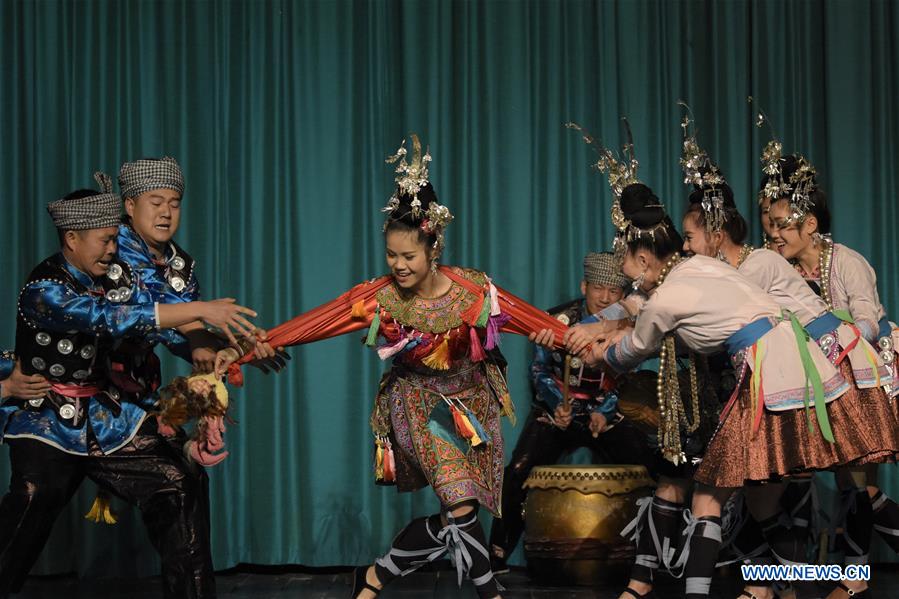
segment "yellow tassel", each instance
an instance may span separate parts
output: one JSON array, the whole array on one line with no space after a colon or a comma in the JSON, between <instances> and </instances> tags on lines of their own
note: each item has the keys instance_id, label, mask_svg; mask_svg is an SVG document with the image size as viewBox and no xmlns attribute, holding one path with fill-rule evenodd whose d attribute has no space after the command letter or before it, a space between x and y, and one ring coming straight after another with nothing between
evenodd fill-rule
<instances>
[{"instance_id":1,"label":"yellow tassel","mask_svg":"<svg viewBox=\"0 0 899 599\"><path fill-rule=\"evenodd\" d=\"M351 318L366 318L367 312L365 308L364 300L360 300L352 305L351 312Z\"/></svg>"},{"instance_id":2,"label":"yellow tassel","mask_svg":"<svg viewBox=\"0 0 899 599\"><path fill-rule=\"evenodd\" d=\"M468 440L472 447L476 447L483 443L471 421L464 410L458 408L454 406L450 408L457 428L457 433L462 437Z\"/></svg>"},{"instance_id":3,"label":"yellow tassel","mask_svg":"<svg viewBox=\"0 0 899 599\"><path fill-rule=\"evenodd\" d=\"M97 495L89 512L85 515L85 519L98 523L103 523L113 525L117 523L117 519L111 510L109 495L101 491Z\"/></svg>"},{"instance_id":4,"label":"yellow tassel","mask_svg":"<svg viewBox=\"0 0 899 599\"><path fill-rule=\"evenodd\" d=\"M464 412L460 411L460 419L465 431L465 436L470 439L476 437L477 433L470 421L470 420Z\"/></svg>"},{"instance_id":5,"label":"yellow tassel","mask_svg":"<svg viewBox=\"0 0 899 599\"><path fill-rule=\"evenodd\" d=\"M384 452L382 444L380 441L377 441L376 458L376 462L375 474L376 480L380 481L384 479Z\"/></svg>"},{"instance_id":6,"label":"yellow tassel","mask_svg":"<svg viewBox=\"0 0 899 599\"><path fill-rule=\"evenodd\" d=\"M475 428L471 423L469 418L463 412L463 417L465 426L470 430L471 435L468 439L472 447L476 447L483 444L483 440L479 436Z\"/></svg>"},{"instance_id":7,"label":"yellow tassel","mask_svg":"<svg viewBox=\"0 0 899 599\"><path fill-rule=\"evenodd\" d=\"M450 353L447 338L444 337L443 341L427 356L421 361L424 365L434 370L448 370L450 366Z\"/></svg>"},{"instance_id":8,"label":"yellow tassel","mask_svg":"<svg viewBox=\"0 0 899 599\"><path fill-rule=\"evenodd\" d=\"M513 427L517 422L517 418L515 412L514 404L512 402L510 394L506 391L502 396L502 415L508 418Z\"/></svg>"}]
</instances>

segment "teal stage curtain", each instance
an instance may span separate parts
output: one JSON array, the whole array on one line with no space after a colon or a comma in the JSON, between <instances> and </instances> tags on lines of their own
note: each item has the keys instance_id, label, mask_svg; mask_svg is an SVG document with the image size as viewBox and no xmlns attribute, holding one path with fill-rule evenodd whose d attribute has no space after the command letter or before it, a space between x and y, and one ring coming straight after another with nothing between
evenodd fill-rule
<instances>
[{"instance_id":1,"label":"teal stage curtain","mask_svg":"<svg viewBox=\"0 0 899 599\"><path fill-rule=\"evenodd\" d=\"M187 177L183 224L176 240L197 258L205 297L232 296L260 311L259 325L277 324L384 270L380 209L390 195L394 176L384 161L411 129L420 133L434 156L430 174L440 197L455 213L444 262L483 268L503 286L543 307L576 296L583 253L610 246L609 192L603 177L587 168L594 155L563 123L575 120L612 146L623 141L619 116L630 117L643 178L678 216L688 196L678 164L681 141L679 98L693 105L701 141L725 171L759 239L754 197L760 176L759 153L767 132L755 130L747 95L759 98L789 151L801 151L815 163L834 202L834 237L865 254L879 274L880 295L895 320L899 311L897 251L899 164L899 4L882 0L782 1L327 1L31 1L0 4L0 236L3 246L0 343L12 347L17 292L31 267L55 250L56 238L44 206L71 189L91 185L94 169L115 173L125 159L166 155L177 157ZM234 393L237 423L227 433L232 457L210 472L216 565L300 563L313 566L365 563L384 550L402 523L437 509L429 490L406 496L372 484L368 415L382 364L353 335L291 350L294 360L286 373L267 378L252 370L245 388ZM88 484L59 521L36 573L76 571L86 575L153 574L157 563L136 513L119 505L123 521L116 527L93 526L82 519L92 498ZM528 343L510 336L504 340L518 413L528 411ZM884 469L885 488L899 497L896 469ZM187 366L166 358L163 376L182 374ZM0 479L8 477L7 450L2 449ZM507 448L510 453L518 432L507 425Z\"/></svg>"}]
</instances>

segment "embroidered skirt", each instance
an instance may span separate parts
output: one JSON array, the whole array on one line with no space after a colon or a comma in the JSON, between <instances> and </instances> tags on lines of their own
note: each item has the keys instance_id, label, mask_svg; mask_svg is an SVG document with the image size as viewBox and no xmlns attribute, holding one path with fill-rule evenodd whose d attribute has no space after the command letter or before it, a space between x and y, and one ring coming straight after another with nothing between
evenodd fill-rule
<instances>
[{"instance_id":1,"label":"embroidered skirt","mask_svg":"<svg viewBox=\"0 0 899 599\"><path fill-rule=\"evenodd\" d=\"M501 405L487 379L484 366L464 360L450 371L419 372L401 368L395 369L382 392L387 399L396 465L398 491L412 491L430 484L443 506L449 507L467 500L475 500L495 516L500 516L504 452L500 421ZM469 440L460 436L455 428L450 404L468 409L480 424L487 437L479 446L472 446Z\"/></svg>"}]
</instances>

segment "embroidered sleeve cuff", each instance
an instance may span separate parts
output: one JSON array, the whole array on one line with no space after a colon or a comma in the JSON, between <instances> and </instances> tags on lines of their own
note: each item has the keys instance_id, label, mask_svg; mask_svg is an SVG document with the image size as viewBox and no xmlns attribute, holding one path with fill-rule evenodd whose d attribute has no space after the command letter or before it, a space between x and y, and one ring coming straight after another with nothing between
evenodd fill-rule
<instances>
[{"instance_id":1,"label":"embroidered sleeve cuff","mask_svg":"<svg viewBox=\"0 0 899 599\"><path fill-rule=\"evenodd\" d=\"M642 361L642 357L637 354L633 347L632 338L630 334L621 339L618 343L610 347L606 352L605 361L616 373L620 374L628 371L634 368Z\"/></svg>"}]
</instances>

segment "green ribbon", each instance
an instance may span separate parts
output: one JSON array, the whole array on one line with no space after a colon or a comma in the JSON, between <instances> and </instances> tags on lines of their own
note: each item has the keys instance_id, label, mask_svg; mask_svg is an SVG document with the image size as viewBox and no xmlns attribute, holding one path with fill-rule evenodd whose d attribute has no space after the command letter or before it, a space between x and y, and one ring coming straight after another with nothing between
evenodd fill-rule
<instances>
[{"instance_id":1,"label":"green ribbon","mask_svg":"<svg viewBox=\"0 0 899 599\"><path fill-rule=\"evenodd\" d=\"M809 397L808 382L811 381L814 392L814 402L816 410L816 417L823 437L831 443L835 442L826 410L825 395L821 377L813 361L807 345L810 337L794 315L790 313L789 318L795 336L800 357L806 377L805 382L804 404L810 432L812 428L811 419L809 413Z\"/></svg>"},{"instance_id":2,"label":"green ribbon","mask_svg":"<svg viewBox=\"0 0 899 599\"><path fill-rule=\"evenodd\" d=\"M380 326L380 306L378 306L375 311L374 317L368 331L367 338L366 337L365 345L369 347L374 347L376 343Z\"/></svg>"},{"instance_id":3,"label":"green ribbon","mask_svg":"<svg viewBox=\"0 0 899 599\"><path fill-rule=\"evenodd\" d=\"M487 326L490 314L491 308L491 301L490 297L489 292L485 295L483 303L482 309L476 322L475 327L479 328L483 328Z\"/></svg>"}]
</instances>

